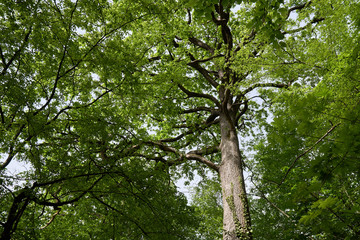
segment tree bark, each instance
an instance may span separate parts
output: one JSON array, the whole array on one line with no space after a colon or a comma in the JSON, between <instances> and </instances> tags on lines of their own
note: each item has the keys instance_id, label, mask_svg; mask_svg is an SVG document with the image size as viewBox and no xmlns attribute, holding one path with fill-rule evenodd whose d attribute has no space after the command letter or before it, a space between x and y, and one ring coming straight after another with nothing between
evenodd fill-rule
<instances>
[{"instance_id":1,"label":"tree bark","mask_svg":"<svg viewBox=\"0 0 360 240\"><path fill-rule=\"evenodd\" d=\"M16 230L18 222L19 222L22 215L30 201L29 197L27 196L28 192L28 189L23 189L20 193L19 195L14 198L13 203L8 214L8 216L7 220L4 224L3 227L3 231L0 236L0 240L10 240L13 233Z\"/></svg>"},{"instance_id":2,"label":"tree bark","mask_svg":"<svg viewBox=\"0 0 360 240\"><path fill-rule=\"evenodd\" d=\"M223 239L226 240L251 240L252 238L251 223L248 202L243 174L243 168L237 133L233 119L223 113L220 116L221 138L221 143L220 147L221 149L222 159L219 170L222 188L222 198L224 211L223 220Z\"/></svg>"}]
</instances>

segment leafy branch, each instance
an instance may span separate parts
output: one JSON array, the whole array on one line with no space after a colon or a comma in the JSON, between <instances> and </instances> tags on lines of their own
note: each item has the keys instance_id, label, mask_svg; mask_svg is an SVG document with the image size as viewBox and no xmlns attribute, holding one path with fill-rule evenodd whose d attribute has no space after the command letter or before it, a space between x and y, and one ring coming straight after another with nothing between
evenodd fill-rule
<instances>
[{"instance_id":1,"label":"leafy branch","mask_svg":"<svg viewBox=\"0 0 360 240\"><path fill-rule=\"evenodd\" d=\"M295 165L298 160L302 157L309 153L312 149L324 139L337 127L342 123L339 123L334 125L320 138L310 147L302 153L295 158L291 165L288 169L281 181L278 185L281 186L283 182L284 182L288 175Z\"/></svg>"}]
</instances>

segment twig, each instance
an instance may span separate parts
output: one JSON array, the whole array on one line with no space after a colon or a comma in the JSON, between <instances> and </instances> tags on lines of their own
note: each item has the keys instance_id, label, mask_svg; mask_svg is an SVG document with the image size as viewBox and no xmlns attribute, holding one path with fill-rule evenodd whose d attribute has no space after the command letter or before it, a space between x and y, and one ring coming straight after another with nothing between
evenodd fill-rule
<instances>
[{"instance_id":1,"label":"twig","mask_svg":"<svg viewBox=\"0 0 360 240\"><path fill-rule=\"evenodd\" d=\"M42 229L40 230L44 229L50 225L58 214L60 213L61 209L62 208L58 208L56 212L51 218L48 223L45 223L47 224L39 228Z\"/></svg>"},{"instance_id":2,"label":"twig","mask_svg":"<svg viewBox=\"0 0 360 240\"><path fill-rule=\"evenodd\" d=\"M333 131L336 127L340 125L340 123L334 125L319 139L309 148L305 151L296 157L292 164L287 171L285 175L279 184L280 187L285 180L289 173L295 165L298 160L299 159L308 153L318 144Z\"/></svg>"},{"instance_id":3,"label":"twig","mask_svg":"<svg viewBox=\"0 0 360 240\"><path fill-rule=\"evenodd\" d=\"M258 190L261 195L262 198L266 200L269 204L279 211L285 216L288 218L290 218L290 217L286 212L281 209L275 204L268 199L265 195L254 182L251 177L251 181L253 185L254 183L255 188Z\"/></svg>"}]
</instances>

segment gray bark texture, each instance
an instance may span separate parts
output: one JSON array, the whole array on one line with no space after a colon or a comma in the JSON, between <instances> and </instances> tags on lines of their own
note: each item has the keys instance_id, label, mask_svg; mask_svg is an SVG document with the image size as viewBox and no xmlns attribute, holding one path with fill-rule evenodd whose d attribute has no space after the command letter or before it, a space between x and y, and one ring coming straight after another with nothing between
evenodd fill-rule
<instances>
[{"instance_id":1,"label":"gray bark texture","mask_svg":"<svg viewBox=\"0 0 360 240\"><path fill-rule=\"evenodd\" d=\"M243 174L243 168L237 133L232 118L223 114L220 115L221 139L221 145L220 145L222 156L222 161L219 170L222 188L222 198L224 210L223 221L223 240L251 240L252 236L250 215Z\"/></svg>"}]
</instances>

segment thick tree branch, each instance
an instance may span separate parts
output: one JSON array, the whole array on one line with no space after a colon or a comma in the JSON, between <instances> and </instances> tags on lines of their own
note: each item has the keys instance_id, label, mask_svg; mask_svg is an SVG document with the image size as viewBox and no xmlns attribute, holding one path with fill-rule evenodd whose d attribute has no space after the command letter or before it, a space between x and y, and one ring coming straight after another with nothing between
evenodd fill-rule
<instances>
[{"instance_id":1,"label":"thick tree branch","mask_svg":"<svg viewBox=\"0 0 360 240\"><path fill-rule=\"evenodd\" d=\"M177 84L181 91L183 91L189 98L194 97L199 98L203 98L211 100L216 106L220 108L221 106L218 100L214 97L210 95L206 94L193 92L188 90L180 84Z\"/></svg>"},{"instance_id":2,"label":"thick tree branch","mask_svg":"<svg viewBox=\"0 0 360 240\"><path fill-rule=\"evenodd\" d=\"M1 102L0 103L0 108L1 122L3 124L5 124L5 117L4 113L2 109Z\"/></svg>"},{"instance_id":3,"label":"thick tree branch","mask_svg":"<svg viewBox=\"0 0 360 240\"><path fill-rule=\"evenodd\" d=\"M198 39L194 37L190 37L189 40L190 42L196 46L197 46L206 50L210 52L212 56L214 53L214 49L210 47L210 46Z\"/></svg>"},{"instance_id":4,"label":"thick tree branch","mask_svg":"<svg viewBox=\"0 0 360 240\"><path fill-rule=\"evenodd\" d=\"M188 19L187 23L189 24L187 25L190 25L192 21L191 10L190 8L187 8Z\"/></svg>"},{"instance_id":5,"label":"thick tree branch","mask_svg":"<svg viewBox=\"0 0 360 240\"><path fill-rule=\"evenodd\" d=\"M204 157L200 155L192 153L188 153L184 156L188 159L191 160L195 160L205 164L209 167L217 172L219 171L219 166L218 166L214 163L208 160Z\"/></svg>"},{"instance_id":6,"label":"thick tree branch","mask_svg":"<svg viewBox=\"0 0 360 240\"><path fill-rule=\"evenodd\" d=\"M163 162L167 164L169 166L175 165L182 162L186 159L191 160L195 160L205 164L211 168L218 172L219 168L216 164L206 159L203 155L207 155L216 153L220 152L220 150L219 146L209 147L203 149L191 151L185 154L173 147L166 145L162 142L147 141L146 144L153 145L166 152L173 153L179 156L179 158L175 160L165 160L164 158L160 157L152 157L151 159Z\"/></svg>"},{"instance_id":7,"label":"thick tree branch","mask_svg":"<svg viewBox=\"0 0 360 240\"><path fill-rule=\"evenodd\" d=\"M12 145L10 148L10 152L8 156L4 162L0 165L0 171L6 168L10 163L14 157L15 155L14 150Z\"/></svg>"},{"instance_id":8,"label":"thick tree branch","mask_svg":"<svg viewBox=\"0 0 360 240\"><path fill-rule=\"evenodd\" d=\"M227 24L229 20L229 13L225 12L224 11L222 4L221 3L219 4L215 4L215 9L217 13L220 16L217 19L214 12L211 12L212 18L213 21L216 25L221 26L221 30L224 43L228 45L228 50L232 49L233 45L233 35L232 37L231 31L228 25Z\"/></svg>"},{"instance_id":9,"label":"thick tree branch","mask_svg":"<svg viewBox=\"0 0 360 240\"><path fill-rule=\"evenodd\" d=\"M210 76L209 71L208 71L204 68L200 66L199 62L206 61L208 61L216 57L221 57L221 55L218 55L207 59L201 60L196 60L192 54L190 53L188 53L192 62L186 64L192 67L197 70L200 74L202 74L205 79L215 88L217 88L219 84Z\"/></svg>"},{"instance_id":10,"label":"thick tree branch","mask_svg":"<svg viewBox=\"0 0 360 240\"><path fill-rule=\"evenodd\" d=\"M4 67L7 65L6 62L5 55L4 57L3 52L0 44L0 55L2 63Z\"/></svg>"},{"instance_id":11,"label":"thick tree branch","mask_svg":"<svg viewBox=\"0 0 360 240\"><path fill-rule=\"evenodd\" d=\"M243 104L244 106L241 110L236 116L236 123L238 126L238 122L243 115L247 112L248 108L248 100L245 100ZM238 107L237 110L239 109Z\"/></svg>"},{"instance_id":12,"label":"thick tree branch","mask_svg":"<svg viewBox=\"0 0 360 240\"><path fill-rule=\"evenodd\" d=\"M208 118L207 118L205 123L208 124L209 124L215 121L215 120L219 115L220 117L220 112L219 110L215 110L213 111L212 111Z\"/></svg>"},{"instance_id":13,"label":"thick tree branch","mask_svg":"<svg viewBox=\"0 0 360 240\"><path fill-rule=\"evenodd\" d=\"M10 240L12 234L16 229L21 217L23 214L26 208L30 202L30 198L29 194L30 190L27 188L23 188L25 189L20 190L18 195L14 197L14 199L9 211L8 214L7 218L5 223L1 224L3 226L3 230L0 236L0 239L5 240Z\"/></svg>"},{"instance_id":14,"label":"thick tree branch","mask_svg":"<svg viewBox=\"0 0 360 240\"><path fill-rule=\"evenodd\" d=\"M217 153L221 151L220 147L218 146L210 146L212 147L207 147L203 149L194 150L187 153L190 154L203 155L207 155Z\"/></svg>"},{"instance_id":15,"label":"thick tree branch","mask_svg":"<svg viewBox=\"0 0 360 240\"><path fill-rule=\"evenodd\" d=\"M177 150L177 149L170 146L166 145L163 143L161 142L149 141L145 143L156 146L160 149L166 152L169 152L174 153L180 156L181 158L183 154Z\"/></svg>"}]
</instances>

